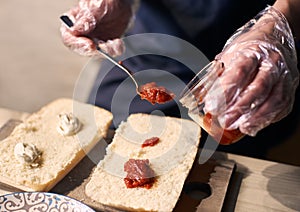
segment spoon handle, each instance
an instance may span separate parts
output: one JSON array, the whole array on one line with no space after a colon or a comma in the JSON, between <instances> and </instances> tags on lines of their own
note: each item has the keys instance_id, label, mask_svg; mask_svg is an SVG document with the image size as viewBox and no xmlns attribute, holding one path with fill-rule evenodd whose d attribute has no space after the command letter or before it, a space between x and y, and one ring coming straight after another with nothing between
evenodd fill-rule
<instances>
[{"instance_id":1,"label":"spoon handle","mask_svg":"<svg viewBox=\"0 0 300 212\"><path fill-rule=\"evenodd\" d=\"M108 54L103 51L97 44L97 42L95 42L95 43L97 47L97 51L101 54L107 59L115 65L119 67L121 69L131 78L134 83L136 87L137 92L139 93L138 90L138 84L135 79L132 75L132 74L128 69L118 62L112 57Z\"/></svg>"},{"instance_id":2,"label":"spoon handle","mask_svg":"<svg viewBox=\"0 0 300 212\"><path fill-rule=\"evenodd\" d=\"M99 47L97 39L92 39L96 46L98 52L107 59L115 65L119 67L122 70L131 78L134 83L136 87L136 91L139 95L140 94L139 89L138 83L137 82L130 71L118 62L112 57L108 54L106 53ZM72 21L68 16L64 15L63 15L59 17L63 22L65 24L70 28L74 26L73 22Z\"/></svg>"}]
</instances>

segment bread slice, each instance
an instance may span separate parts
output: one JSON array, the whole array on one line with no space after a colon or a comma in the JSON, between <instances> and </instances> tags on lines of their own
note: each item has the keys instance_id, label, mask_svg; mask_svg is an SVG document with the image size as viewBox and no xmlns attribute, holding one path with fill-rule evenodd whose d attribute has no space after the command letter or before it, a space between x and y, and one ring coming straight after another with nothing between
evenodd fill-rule
<instances>
[{"instance_id":1,"label":"bread slice","mask_svg":"<svg viewBox=\"0 0 300 212\"><path fill-rule=\"evenodd\" d=\"M128 117L127 122L122 122L118 128L112 142L107 148L107 152L104 158L98 165L92 174L90 180L87 184L85 189L86 195L96 202L106 205L125 210L136 211L172 211L177 202L183 187L186 178L191 168L196 156L200 139L200 127L192 121L183 119L143 114L133 114ZM124 177L128 174L124 172L124 164L130 159L149 159L150 166L154 171L156 180L151 188L127 188L124 182ZM147 139L158 136L159 142L155 145L141 148L142 143Z\"/></svg>"},{"instance_id":2,"label":"bread slice","mask_svg":"<svg viewBox=\"0 0 300 212\"><path fill-rule=\"evenodd\" d=\"M62 98L52 102L42 108L37 112L32 114L22 123L17 126L13 131L10 136L0 142L0 181L7 184L26 191L48 191L58 183L94 146L100 139L106 136L109 127L112 121L112 115L109 111L87 104L78 102L71 99L66 99ZM28 145L34 145L40 154L39 161L35 166L20 162L14 154L15 146L19 143L24 143ZM57 129L59 121L59 114L64 113L72 113L78 118L81 124L81 128L76 134L67 136L60 134Z\"/></svg>"}]
</instances>

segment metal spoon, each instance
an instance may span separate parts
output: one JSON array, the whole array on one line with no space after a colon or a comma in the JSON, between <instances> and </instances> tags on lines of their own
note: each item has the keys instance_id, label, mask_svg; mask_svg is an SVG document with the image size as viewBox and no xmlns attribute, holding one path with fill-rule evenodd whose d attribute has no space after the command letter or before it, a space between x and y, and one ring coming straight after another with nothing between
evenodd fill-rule
<instances>
[{"instance_id":1,"label":"metal spoon","mask_svg":"<svg viewBox=\"0 0 300 212\"><path fill-rule=\"evenodd\" d=\"M141 93L139 91L139 86L136 80L133 76L131 72L128 69L118 62L112 57L106 53L97 45L97 51L101 54L107 59L113 63L113 64L117 66L122 70L131 78L135 85L137 94L141 95Z\"/></svg>"},{"instance_id":2,"label":"metal spoon","mask_svg":"<svg viewBox=\"0 0 300 212\"><path fill-rule=\"evenodd\" d=\"M94 42L96 46L97 51L103 56L115 65L117 66L123 71L131 78L135 85L137 94L141 95L141 93L139 91L139 86L135 78L134 78L132 73L125 67L120 63L118 62L112 57L108 54L103 51L99 46L97 40L93 39L92 39ZM72 21L68 16L64 15L59 18L70 28L74 25Z\"/></svg>"}]
</instances>

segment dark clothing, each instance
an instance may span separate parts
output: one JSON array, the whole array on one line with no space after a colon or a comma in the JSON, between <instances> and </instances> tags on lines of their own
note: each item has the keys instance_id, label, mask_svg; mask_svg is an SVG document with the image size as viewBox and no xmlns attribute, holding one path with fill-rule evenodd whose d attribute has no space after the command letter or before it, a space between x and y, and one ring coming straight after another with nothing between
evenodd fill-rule
<instances>
[{"instance_id":1,"label":"dark clothing","mask_svg":"<svg viewBox=\"0 0 300 212\"><path fill-rule=\"evenodd\" d=\"M234 31L243 25L269 4L274 2L270 0L255 0L249 1L229 0L142 0L140 6L136 14L136 18L133 27L127 32L126 36L143 33L160 33L175 36L190 43L204 53L208 60L212 60L222 49L226 41ZM153 105L143 100L136 96L134 85L129 79L125 82L127 75L117 68L112 66L108 61L103 62L90 97L89 102L107 109L114 113L114 128L130 114L140 112L151 113L155 110L158 110L169 116L179 117L183 117L184 108L176 101L161 105ZM236 144L218 148L221 150L265 159L265 155L270 146L282 141L286 135L290 133L293 129L288 123L297 121L298 114L295 112L279 124L275 124L262 131L254 138L246 137ZM163 56L150 54L142 54L127 59L122 63L130 70L137 73L144 70L153 69L163 70L173 75L176 79L180 79L183 83L174 88L177 96L187 83L192 79L195 74L190 68L179 62L171 58ZM154 74L154 76L148 75L139 78L143 82L160 82L172 83L168 76L163 74L158 76ZM131 43L125 47L134 53L135 48L141 48L139 43ZM287 126L283 129L289 132L282 133L282 125ZM152 45L151 41L150 44L145 43L144 47L148 45ZM122 84L122 88L118 87Z\"/></svg>"}]
</instances>

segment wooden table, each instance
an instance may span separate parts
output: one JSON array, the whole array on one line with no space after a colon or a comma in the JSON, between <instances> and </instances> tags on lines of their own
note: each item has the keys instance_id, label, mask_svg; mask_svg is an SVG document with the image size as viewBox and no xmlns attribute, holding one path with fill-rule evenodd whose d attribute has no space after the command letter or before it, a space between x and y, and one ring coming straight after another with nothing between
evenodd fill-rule
<instances>
[{"instance_id":1,"label":"wooden table","mask_svg":"<svg viewBox=\"0 0 300 212\"><path fill-rule=\"evenodd\" d=\"M224 211L259 212L262 211L300 211L300 167L268 161L251 158L227 153L217 152L214 156L234 161L237 165L237 170L233 176L232 181L225 200ZM0 126L8 120L12 118L17 119L24 119L28 114L21 112L0 108ZM0 190L0 195L6 194L6 191Z\"/></svg>"},{"instance_id":2,"label":"wooden table","mask_svg":"<svg viewBox=\"0 0 300 212\"><path fill-rule=\"evenodd\" d=\"M233 206L229 204L234 202L234 198L237 198L235 207L235 211L253 211L257 212L264 211L300 211L300 167L262 160L231 154L224 154L227 158L237 162L237 171L234 177L232 188L236 188L231 190L227 203L228 212Z\"/></svg>"}]
</instances>

